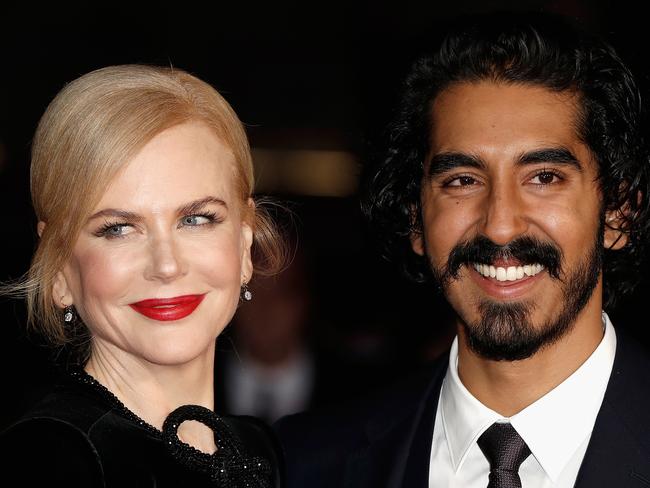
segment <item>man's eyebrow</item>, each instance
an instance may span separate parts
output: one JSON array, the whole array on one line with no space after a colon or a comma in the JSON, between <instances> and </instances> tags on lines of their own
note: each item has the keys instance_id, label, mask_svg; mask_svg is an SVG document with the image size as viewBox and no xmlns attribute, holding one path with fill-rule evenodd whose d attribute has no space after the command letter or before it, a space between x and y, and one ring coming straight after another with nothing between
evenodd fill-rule
<instances>
[{"instance_id":1,"label":"man's eyebrow","mask_svg":"<svg viewBox=\"0 0 650 488\"><path fill-rule=\"evenodd\" d=\"M524 153L520 157L518 161L520 165L543 163L566 164L572 166L579 171L583 171L583 167L578 159L569 149L561 147L555 148L545 148Z\"/></svg>"},{"instance_id":2,"label":"man's eyebrow","mask_svg":"<svg viewBox=\"0 0 650 488\"><path fill-rule=\"evenodd\" d=\"M445 152L434 155L431 159L427 173L429 177L435 177L439 175L455 169L465 167L479 169L485 169L488 165L480 158L471 154L452 152ZM521 155L516 163L520 165L544 163L566 164L572 166L577 170L582 171L583 167L579 160L569 149L562 147L555 147L553 148L544 148L527 152Z\"/></svg>"},{"instance_id":3,"label":"man's eyebrow","mask_svg":"<svg viewBox=\"0 0 650 488\"><path fill-rule=\"evenodd\" d=\"M223 199L212 196L208 196L185 204L177 208L176 213L179 215L190 215L199 211L209 204L215 204L223 206L227 209L228 207L226 203ZM136 213L124 210L113 208L107 208L99 211L92 215L88 220L91 220L102 217L116 218L131 222L138 222L143 220L142 216Z\"/></svg>"},{"instance_id":4,"label":"man's eyebrow","mask_svg":"<svg viewBox=\"0 0 650 488\"><path fill-rule=\"evenodd\" d=\"M458 168L465 167L480 169L485 169L486 165L483 160L475 156L469 154L452 152L445 152L433 155L429 163L428 176L432 178Z\"/></svg>"}]
</instances>

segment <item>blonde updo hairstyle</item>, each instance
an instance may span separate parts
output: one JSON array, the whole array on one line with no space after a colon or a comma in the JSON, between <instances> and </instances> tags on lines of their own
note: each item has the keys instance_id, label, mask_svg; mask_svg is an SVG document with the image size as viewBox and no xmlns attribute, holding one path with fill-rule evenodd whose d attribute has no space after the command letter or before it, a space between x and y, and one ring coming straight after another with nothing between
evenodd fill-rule
<instances>
[{"instance_id":1,"label":"blonde updo hairstyle","mask_svg":"<svg viewBox=\"0 0 650 488\"><path fill-rule=\"evenodd\" d=\"M40 121L33 140L30 183L33 205L39 222L45 222L26 280L12 290L22 289L27 298L28 325L40 332L54 345L66 345L70 340L70 332L64 326L61 310L52 295L55 278L67 262L83 225L115 176L154 137L166 129L190 121L203 122L232 151L235 161L235 182L240 200L243 219L251 225L254 232L253 253L256 258L255 272L269 274L278 270L284 259L284 247L266 211L258 201L255 207L247 205L254 186L252 158L244 127L231 107L221 95L207 83L179 69L138 65L125 65L102 68L84 75L65 86L50 104Z\"/></svg>"}]
</instances>

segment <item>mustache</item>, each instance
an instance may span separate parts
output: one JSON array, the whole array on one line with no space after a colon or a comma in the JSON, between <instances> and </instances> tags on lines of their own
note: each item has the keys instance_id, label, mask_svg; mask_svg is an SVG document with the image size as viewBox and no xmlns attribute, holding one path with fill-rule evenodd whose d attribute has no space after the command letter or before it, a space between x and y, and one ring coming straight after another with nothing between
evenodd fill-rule
<instances>
[{"instance_id":1,"label":"mustache","mask_svg":"<svg viewBox=\"0 0 650 488\"><path fill-rule=\"evenodd\" d=\"M524 264L538 263L545 267L552 278L560 279L562 259L562 251L554 243L542 241L530 236L522 236L504 245L498 245L485 236L478 236L471 240L457 244L450 253L447 260L446 268L443 274L446 279L454 279L458 277L461 266L473 263L490 263L500 259L505 260L516 260Z\"/></svg>"}]
</instances>

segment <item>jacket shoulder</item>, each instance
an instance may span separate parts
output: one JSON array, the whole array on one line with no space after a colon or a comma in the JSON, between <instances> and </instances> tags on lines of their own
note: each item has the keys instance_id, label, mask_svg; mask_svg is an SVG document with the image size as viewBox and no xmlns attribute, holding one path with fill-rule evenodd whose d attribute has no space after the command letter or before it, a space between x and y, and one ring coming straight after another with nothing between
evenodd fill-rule
<instances>
[{"instance_id":1,"label":"jacket shoulder","mask_svg":"<svg viewBox=\"0 0 650 488\"><path fill-rule=\"evenodd\" d=\"M650 453L650 374L650 351L635 340L624 334L617 332L617 349L613 368L605 395L604 402L611 406L620 416L643 445Z\"/></svg>"},{"instance_id":2,"label":"jacket shoulder","mask_svg":"<svg viewBox=\"0 0 650 488\"><path fill-rule=\"evenodd\" d=\"M375 391L361 398L335 404L323 409L314 410L285 417L276 422L273 426L279 437L286 463L289 482L287 486L302 486L308 479L311 487L341 486L346 464L352 455L368 445L370 439L395 425L407 417L414 414L433 384L445 375L447 364L447 354L442 358L388 386Z\"/></svg>"},{"instance_id":3,"label":"jacket shoulder","mask_svg":"<svg viewBox=\"0 0 650 488\"><path fill-rule=\"evenodd\" d=\"M615 360L603 401L594 426L589 444L576 481L575 487L614 486L648 486L650 478L650 378L647 373L650 367L650 355L645 348L617 329L617 343Z\"/></svg>"}]
</instances>

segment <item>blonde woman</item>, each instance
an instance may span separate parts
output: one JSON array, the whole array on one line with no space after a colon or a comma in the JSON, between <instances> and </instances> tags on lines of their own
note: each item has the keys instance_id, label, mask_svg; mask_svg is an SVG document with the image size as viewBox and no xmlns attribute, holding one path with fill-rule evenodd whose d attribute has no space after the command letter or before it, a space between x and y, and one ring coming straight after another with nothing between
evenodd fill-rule
<instances>
[{"instance_id":1,"label":"blonde woman","mask_svg":"<svg viewBox=\"0 0 650 488\"><path fill-rule=\"evenodd\" d=\"M251 298L246 286L254 271L251 249L262 258L263 272L273 271L280 264L282 247L270 222L251 197L253 178L250 152L244 129L229 104L208 84L180 70L134 65L103 68L85 75L66 86L51 103L40 122L34 138L31 165L31 189L40 239L26 281L3 290L26 293L30 324L54 344L72 350L77 363L45 399L1 435L3 469L15 472L20 486L137 487L280 487L279 465L274 442L265 425L250 418L216 416L213 411L213 369L216 338L228 324L240 302Z\"/></svg>"}]
</instances>

